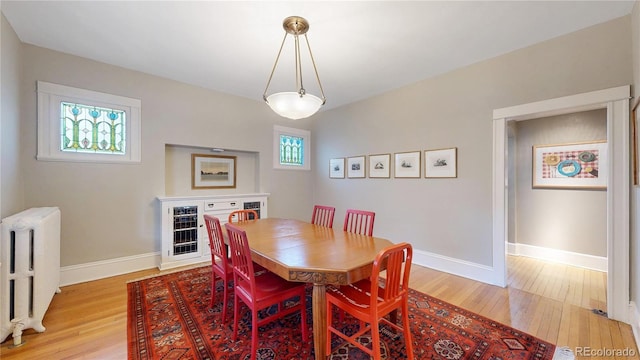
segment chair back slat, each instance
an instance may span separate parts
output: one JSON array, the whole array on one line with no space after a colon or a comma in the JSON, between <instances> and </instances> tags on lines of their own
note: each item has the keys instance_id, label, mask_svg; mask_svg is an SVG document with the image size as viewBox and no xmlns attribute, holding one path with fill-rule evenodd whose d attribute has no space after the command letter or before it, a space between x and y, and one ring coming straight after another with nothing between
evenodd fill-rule
<instances>
[{"instance_id":1,"label":"chair back slat","mask_svg":"<svg viewBox=\"0 0 640 360\"><path fill-rule=\"evenodd\" d=\"M369 236L373 236L373 229L375 217L375 212L361 210L349 209L346 211L343 230L350 232Z\"/></svg>"},{"instance_id":2,"label":"chair back slat","mask_svg":"<svg viewBox=\"0 0 640 360\"><path fill-rule=\"evenodd\" d=\"M237 210L230 213L228 219L228 223L233 223L233 221L235 217L235 222L241 222L251 220L258 219L259 217L258 213L254 210L248 209L245 209L241 210Z\"/></svg>"},{"instance_id":3,"label":"chair back slat","mask_svg":"<svg viewBox=\"0 0 640 360\"><path fill-rule=\"evenodd\" d=\"M333 225L334 216L335 212L335 207L325 206L319 205L315 205L313 211L311 223L321 226L331 228Z\"/></svg>"},{"instance_id":4,"label":"chair back slat","mask_svg":"<svg viewBox=\"0 0 640 360\"><path fill-rule=\"evenodd\" d=\"M234 274L234 281L236 284L240 281L246 281L250 283L251 294L255 293L255 279L253 263L251 257L251 253L247 237L246 232L240 228L228 222L225 226L227 230L230 249L232 266Z\"/></svg>"}]
</instances>

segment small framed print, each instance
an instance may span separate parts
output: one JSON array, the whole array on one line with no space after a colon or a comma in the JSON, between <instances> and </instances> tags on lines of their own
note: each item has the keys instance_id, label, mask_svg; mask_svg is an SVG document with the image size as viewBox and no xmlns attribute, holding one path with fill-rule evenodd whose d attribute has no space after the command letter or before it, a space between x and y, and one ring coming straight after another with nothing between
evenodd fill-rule
<instances>
[{"instance_id":1,"label":"small framed print","mask_svg":"<svg viewBox=\"0 0 640 360\"><path fill-rule=\"evenodd\" d=\"M343 158L332 158L334 159L330 159L330 163L329 176L331 178L344 178L345 176L345 159Z\"/></svg>"},{"instance_id":2,"label":"small framed print","mask_svg":"<svg viewBox=\"0 0 640 360\"><path fill-rule=\"evenodd\" d=\"M425 150L425 178L457 178L457 148L453 148L430 150Z\"/></svg>"},{"instance_id":3,"label":"small framed print","mask_svg":"<svg viewBox=\"0 0 640 360\"><path fill-rule=\"evenodd\" d=\"M205 154L191 154L192 166L191 176L192 180L192 189L236 188L236 156L211 155Z\"/></svg>"},{"instance_id":4,"label":"small framed print","mask_svg":"<svg viewBox=\"0 0 640 360\"><path fill-rule=\"evenodd\" d=\"M369 155L369 178L390 178L390 161L391 157L390 154L378 154L374 155Z\"/></svg>"},{"instance_id":5,"label":"small framed print","mask_svg":"<svg viewBox=\"0 0 640 360\"><path fill-rule=\"evenodd\" d=\"M347 174L348 178L365 178L365 156L357 156L355 157L351 157L347 158Z\"/></svg>"},{"instance_id":6,"label":"small framed print","mask_svg":"<svg viewBox=\"0 0 640 360\"><path fill-rule=\"evenodd\" d=\"M413 152L409 152L395 153L394 170L395 168L394 177L397 178L420 178L421 174L421 151L415 151Z\"/></svg>"}]
</instances>

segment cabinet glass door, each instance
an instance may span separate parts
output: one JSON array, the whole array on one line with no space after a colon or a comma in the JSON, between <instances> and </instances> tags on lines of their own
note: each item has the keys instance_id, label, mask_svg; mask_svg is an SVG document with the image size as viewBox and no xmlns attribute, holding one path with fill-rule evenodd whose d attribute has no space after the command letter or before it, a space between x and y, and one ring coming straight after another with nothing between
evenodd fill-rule
<instances>
[{"instance_id":1,"label":"cabinet glass door","mask_svg":"<svg viewBox=\"0 0 640 360\"><path fill-rule=\"evenodd\" d=\"M173 208L173 241L172 245L173 255L175 256L187 254L198 253L198 240L199 236L198 213L198 206L181 206Z\"/></svg>"}]
</instances>

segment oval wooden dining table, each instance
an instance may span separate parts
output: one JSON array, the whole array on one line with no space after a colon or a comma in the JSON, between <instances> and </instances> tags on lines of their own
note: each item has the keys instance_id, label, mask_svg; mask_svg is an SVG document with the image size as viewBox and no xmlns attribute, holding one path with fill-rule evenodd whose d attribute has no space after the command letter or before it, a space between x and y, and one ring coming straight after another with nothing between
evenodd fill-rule
<instances>
[{"instance_id":1,"label":"oval wooden dining table","mask_svg":"<svg viewBox=\"0 0 640 360\"><path fill-rule=\"evenodd\" d=\"M327 325L326 320L326 284L345 285L370 277L373 261L379 251L393 244L390 240L346 232L341 230L323 227L299 220L274 218L257 219L234 224L246 231L252 254L253 261L289 281L313 283L312 302L315 359L325 359Z\"/></svg>"}]
</instances>

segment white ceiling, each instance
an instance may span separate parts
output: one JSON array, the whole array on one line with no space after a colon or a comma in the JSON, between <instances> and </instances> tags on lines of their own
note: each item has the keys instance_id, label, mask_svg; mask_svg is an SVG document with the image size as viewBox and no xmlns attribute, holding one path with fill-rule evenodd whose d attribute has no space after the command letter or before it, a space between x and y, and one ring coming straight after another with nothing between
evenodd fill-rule
<instances>
[{"instance_id":1,"label":"white ceiling","mask_svg":"<svg viewBox=\"0 0 640 360\"><path fill-rule=\"evenodd\" d=\"M292 1L11 1L3 0L0 4L3 13L23 42L243 97L260 100L284 34L282 22L285 17L295 15L305 17L310 23L308 36L327 100L326 109L350 103L583 28L629 14L635 1ZM294 90L293 49L286 46L269 92ZM304 85L309 93L319 94L309 64L303 65ZM293 46L290 36L286 44Z\"/></svg>"}]
</instances>

